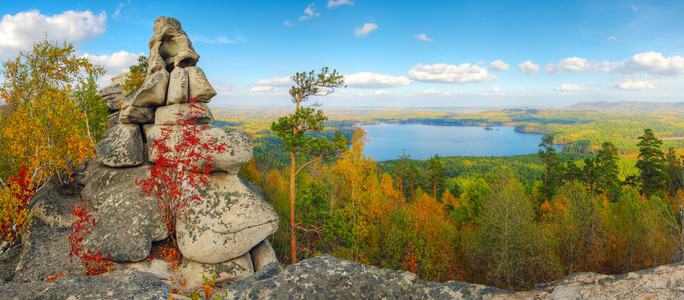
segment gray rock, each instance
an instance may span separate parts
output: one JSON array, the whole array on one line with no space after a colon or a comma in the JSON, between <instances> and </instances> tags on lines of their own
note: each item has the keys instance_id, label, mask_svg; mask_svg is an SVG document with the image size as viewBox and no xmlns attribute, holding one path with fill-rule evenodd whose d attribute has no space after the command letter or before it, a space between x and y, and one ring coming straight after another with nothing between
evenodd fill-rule
<instances>
[{"instance_id":1,"label":"gray rock","mask_svg":"<svg viewBox=\"0 0 684 300\"><path fill-rule=\"evenodd\" d=\"M80 196L63 196L58 193L54 184L50 183L41 188L31 199L31 210L41 221L50 226L57 227L70 227L72 222L72 206L77 207L82 204Z\"/></svg>"},{"instance_id":2,"label":"gray rock","mask_svg":"<svg viewBox=\"0 0 684 300\"><path fill-rule=\"evenodd\" d=\"M211 111L205 103L198 102L200 103L195 103L197 109L192 109L190 103L183 103L164 106L157 108L155 115L155 125L174 125L179 124L179 120L190 120L193 116L196 124L209 124L213 121L213 117Z\"/></svg>"},{"instance_id":3,"label":"gray rock","mask_svg":"<svg viewBox=\"0 0 684 300\"><path fill-rule=\"evenodd\" d=\"M150 45L150 53L148 57L148 71L147 75L149 75L159 71L165 69L166 65L164 60L159 53L159 49L161 45L162 41L155 41L155 43Z\"/></svg>"},{"instance_id":4,"label":"gray rock","mask_svg":"<svg viewBox=\"0 0 684 300\"><path fill-rule=\"evenodd\" d=\"M139 124L152 123L154 120L154 110L150 107L139 107L125 104L120 112L119 122L127 124Z\"/></svg>"},{"instance_id":5,"label":"gray rock","mask_svg":"<svg viewBox=\"0 0 684 300\"><path fill-rule=\"evenodd\" d=\"M199 56L194 49L187 35L182 29L179 21L169 17L160 17L155 20L153 31L153 36L148 43L150 48L156 48L158 55L165 63L165 68L170 71L176 67L184 68L190 66L195 66L199 58Z\"/></svg>"},{"instance_id":6,"label":"gray rock","mask_svg":"<svg viewBox=\"0 0 684 300\"><path fill-rule=\"evenodd\" d=\"M123 90L123 85L126 79L130 74L130 72L125 72L113 77L110 84L97 92L97 95L101 96L108 106L110 111L118 111L121 107L125 99L125 93Z\"/></svg>"},{"instance_id":7,"label":"gray rock","mask_svg":"<svg viewBox=\"0 0 684 300\"><path fill-rule=\"evenodd\" d=\"M253 265L250 254L248 253L244 255L226 262L214 264L206 264L195 262L186 258L179 268L178 272L188 285L184 288L190 291L202 288L204 278L211 278L215 274L217 275L214 281L216 284L231 283L246 278L254 273Z\"/></svg>"},{"instance_id":8,"label":"gray rock","mask_svg":"<svg viewBox=\"0 0 684 300\"><path fill-rule=\"evenodd\" d=\"M211 85L204 72L198 67L187 67L186 70L188 72L189 86L189 98L195 98L201 102L209 102L217 93Z\"/></svg>"},{"instance_id":9,"label":"gray rock","mask_svg":"<svg viewBox=\"0 0 684 300\"><path fill-rule=\"evenodd\" d=\"M144 166L122 169L109 168L98 163L94 162L86 169L84 179L80 182L85 185L81 193L82 197L90 202L98 211L93 214L98 223L92 234L84 239L84 244L90 249L100 249L104 255L111 255L112 260L119 262L142 260L149 256L152 242L164 239L168 236L167 229L157 211L157 200L142 193L140 186L135 182L149 177L148 166Z\"/></svg>"},{"instance_id":10,"label":"gray rock","mask_svg":"<svg viewBox=\"0 0 684 300\"><path fill-rule=\"evenodd\" d=\"M0 253L0 282L5 281L13 281L15 274L15 270L20 260L21 255L22 251L21 243L17 243L13 246L12 246Z\"/></svg>"},{"instance_id":11,"label":"gray rock","mask_svg":"<svg viewBox=\"0 0 684 300\"><path fill-rule=\"evenodd\" d=\"M271 263L279 263L275 252L267 239L265 239L250 251L254 267L254 270L258 270L262 268L262 267Z\"/></svg>"},{"instance_id":12,"label":"gray rock","mask_svg":"<svg viewBox=\"0 0 684 300\"><path fill-rule=\"evenodd\" d=\"M129 270L115 271L96 276L77 276L71 275L58 278L53 282L36 282L28 283L6 282L0 281L0 299L99 299L169 299L169 287L161 281L157 280L153 274Z\"/></svg>"},{"instance_id":13,"label":"gray rock","mask_svg":"<svg viewBox=\"0 0 684 300\"><path fill-rule=\"evenodd\" d=\"M157 198L140 196L139 190L134 186L127 190L123 190L118 193L112 193L112 196L106 199L97 212L93 212L93 217L97 220L98 224L89 235L84 238L84 244L88 249L101 250L104 256L111 255L112 260L118 262L139 261L147 258L150 253L152 242L162 240L168 237L168 232L161 218L157 212Z\"/></svg>"},{"instance_id":14,"label":"gray rock","mask_svg":"<svg viewBox=\"0 0 684 300\"><path fill-rule=\"evenodd\" d=\"M277 230L278 217L272 206L259 195L245 185L237 176L224 173L212 173L209 177L209 184L199 192L202 201L188 209L187 215L177 220L177 240L180 251L186 257L197 262L208 263L218 263L227 261L243 255Z\"/></svg>"},{"instance_id":15,"label":"gray rock","mask_svg":"<svg viewBox=\"0 0 684 300\"><path fill-rule=\"evenodd\" d=\"M214 139L217 145L226 144L226 151L212 155L213 160L211 161L212 171L224 171L233 174L237 174L242 166L246 164L252 159L253 151L253 142L251 138L248 134L241 130L224 128L211 126L205 131L209 136Z\"/></svg>"},{"instance_id":16,"label":"gray rock","mask_svg":"<svg viewBox=\"0 0 684 300\"><path fill-rule=\"evenodd\" d=\"M117 124L121 124L119 118L120 120L120 111L116 111L116 112L111 113L108 118L108 121L107 126L105 130L105 136L106 136L109 129L114 128Z\"/></svg>"},{"instance_id":17,"label":"gray rock","mask_svg":"<svg viewBox=\"0 0 684 300\"><path fill-rule=\"evenodd\" d=\"M144 161L144 157L142 137L139 125L119 124L108 130L105 138L99 143L95 147L97 161L109 167L129 167L141 165Z\"/></svg>"},{"instance_id":18,"label":"gray rock","mask_svg":"<svg viewBox=\"0 0 684 300\"><path fill-rule=\"evenodd\" d=\"M188 78L188 74L184 68L178 67L173 70L170 74L169 87L167 93L167 97L166 101L167 105L180 103L188 101L188 91L189 87Z\"/></svg>"},{"instance_id":19,"label":"gray rock","mask_svg":"<svg viewBox=\"0 0 684 300\"><path fill-rule=\"evenodd\" d=\"M41 281L53 275L61 274L70 271L69 247L67 237L71 232L71 228L59 228L47 226L43 224L33 224L31 232L22 240L22 252L21 257L16 269L15 280L20 282L35 281ZM73 258L73 265L76 273L82 274L85 270L79 258Z\"/></svg>"},{"instance_id":20,"label":"gray rock","mask_svg":"<svg viewBox=\"0 0 684 300\"><path fill-rule=\"evenodd\" d=\"M131 100L130 105L139 107L156 106L165 105L167 89L169 80L169 73L164 69L148 75L147 76L142 86L135 94L131 96Z\"/></svg>"}]
</instances>

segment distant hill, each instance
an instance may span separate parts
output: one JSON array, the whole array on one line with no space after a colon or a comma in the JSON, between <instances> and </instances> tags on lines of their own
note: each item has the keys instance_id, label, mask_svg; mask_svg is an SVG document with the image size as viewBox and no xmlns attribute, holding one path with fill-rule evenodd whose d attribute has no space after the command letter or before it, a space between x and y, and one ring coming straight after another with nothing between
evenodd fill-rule
<instances>
[{"instance_id":1,"label":"distant hill","mask_svg":"<svg viewBox=\"0 0 684 300\"><path fill-rule=\"evenodd\" d=\"M612 102L607 102L603 101L601 102L583 102L569 106L567 109L578 110L589 110L614 113L628 113L651 112L684 112L684 102L656 102L634 101Z\"/></svg>"}]
</instances>

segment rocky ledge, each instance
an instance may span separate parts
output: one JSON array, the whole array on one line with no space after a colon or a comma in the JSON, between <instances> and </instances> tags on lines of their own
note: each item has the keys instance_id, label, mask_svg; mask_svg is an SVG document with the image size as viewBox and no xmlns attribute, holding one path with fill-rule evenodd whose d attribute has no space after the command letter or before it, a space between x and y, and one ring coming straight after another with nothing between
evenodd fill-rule
<instances>
[{"instance_id":1,"label":"rocky ledge","mask_svg":"<svg viewBox=\"0 0 684 300\"><path fill-rule=\"evenodd\" d=\"M635 299L684 299L684 263L673 264L636 272L612 276L589 273L575 273L559 281L539 285L532 291L514 292L481 285L453 281L444 283L430 282L420 280L411 272L383 269L339 259L329 255L321 255L282 269L279 264L273 262L261 268L251 276L215 291L226 299ZM39 282L21 283L0 281L0 299L117 299L124 298L147 299L168 299L170 287L150 273L130 270L112 272L93 277L67 276L59 278L53 282ZM173 299L188 299L182 296L171 294Z\"/></svg>"}]
</instances>

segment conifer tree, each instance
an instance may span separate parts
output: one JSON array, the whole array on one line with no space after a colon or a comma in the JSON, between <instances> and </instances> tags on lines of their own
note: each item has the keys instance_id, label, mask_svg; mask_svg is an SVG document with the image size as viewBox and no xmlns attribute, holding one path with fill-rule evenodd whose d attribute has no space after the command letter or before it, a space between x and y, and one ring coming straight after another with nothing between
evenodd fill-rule
<instances>
[{"instance_id":1,"label":"conifer tree","mask_svg":"<svg viewBox=\"0 0 684 300\"><path fill-rule=\"evenodd\" d=\"M434 154L436 155L428 160L430 181L432 182L433 196L436 200L438 195L440 195L444 189L445 174L444 176L445 169L438 154Z\"/></svg>"},{"instance_id":2,"label":"conifer tree","mask_svg":"<svg viewBox=\"0 0 684 300\"><path fill-rule=\"evenodd\" d=\"M638 160L636 166L640 171L640 175L641 191L647 198L663 189L668 181L667 168L664 157L664 153L661 149L662 141L656 137L651 129L644 129L644 134L638 138L640 141L637 145L639 148Z\"/></svg>"},{"instance_id":3,"label":"conifer tree","mask_svg":"<svg viewBox=\"0 0 684 300\"><path fill-rule=\"evenodd\" d=\"M553 196L562 183L562 176L564 172L562 162L555 149L553 146L553 136L547 134L542 137L542 141L539 145L540 149L538 155L543 159L545 167L542 190L545 201L549 201Z\"/></svg>"},{"instance_id":4,"label":"conifer tree","mask_svg":"<svg viewBox=\"0 0 684 300\"><path fill-rule=\"evenodd\" d=\"M295 201L296 189L295 180L298 173L309 164L320 161L326 157L335 156L342 152L347 146L347 140L337 130L332 140L322 137L316 137L305 134L313 132L322 132L325 126L323 122L327 120L321 109L316 109L317 103L308 108L302 105L312 96L325 96L335 91L333 89L344 85L344 77L335 70L330 73L328 68L324 66L318 74L314 71L297 73L290 78L296 84L290 88L289 93L295 106L294 113L279 118L277 122L272 122L271 129L277 136L283 140L283 147L290 155L290 182L289 186L290 198L290 247L291 263L296 263L296 233L297 225L295 221ZM303 155L304 163L298 166L297 155Z\"/></svg>"}]
</instances>

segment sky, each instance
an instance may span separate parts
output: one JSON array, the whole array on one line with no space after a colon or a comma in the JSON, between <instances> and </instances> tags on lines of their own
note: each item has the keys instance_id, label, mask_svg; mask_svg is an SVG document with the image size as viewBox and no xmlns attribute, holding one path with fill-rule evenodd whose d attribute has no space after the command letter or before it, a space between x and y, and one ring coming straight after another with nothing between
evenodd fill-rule
<instances>
[{"instance_id":1,"label":"sky","mask_svg":"<svg viewBox=\"0 0 684 300\"><path fill-rule=\"evenodd\" d=\"M316 70L326 66L345 75L346 88L339 88L333 94L315 99L326 106L403 107L488 107L560 106L589 101L684 101L684 1L430 1L374 1L352 0L298 1L27 1L4 1L0 10L0 60L10 59L45 38L73 43L79 54L106 67L107 73L102 79L103 86L112 76L127 70L141 54L148 55L154 20L161 15L179 19L200 57L198 66L202 68L218 93L209 106L272 105L291 105L288 91L292 83L288 77L298 72Z\"/></svg>"}]
</instances>

